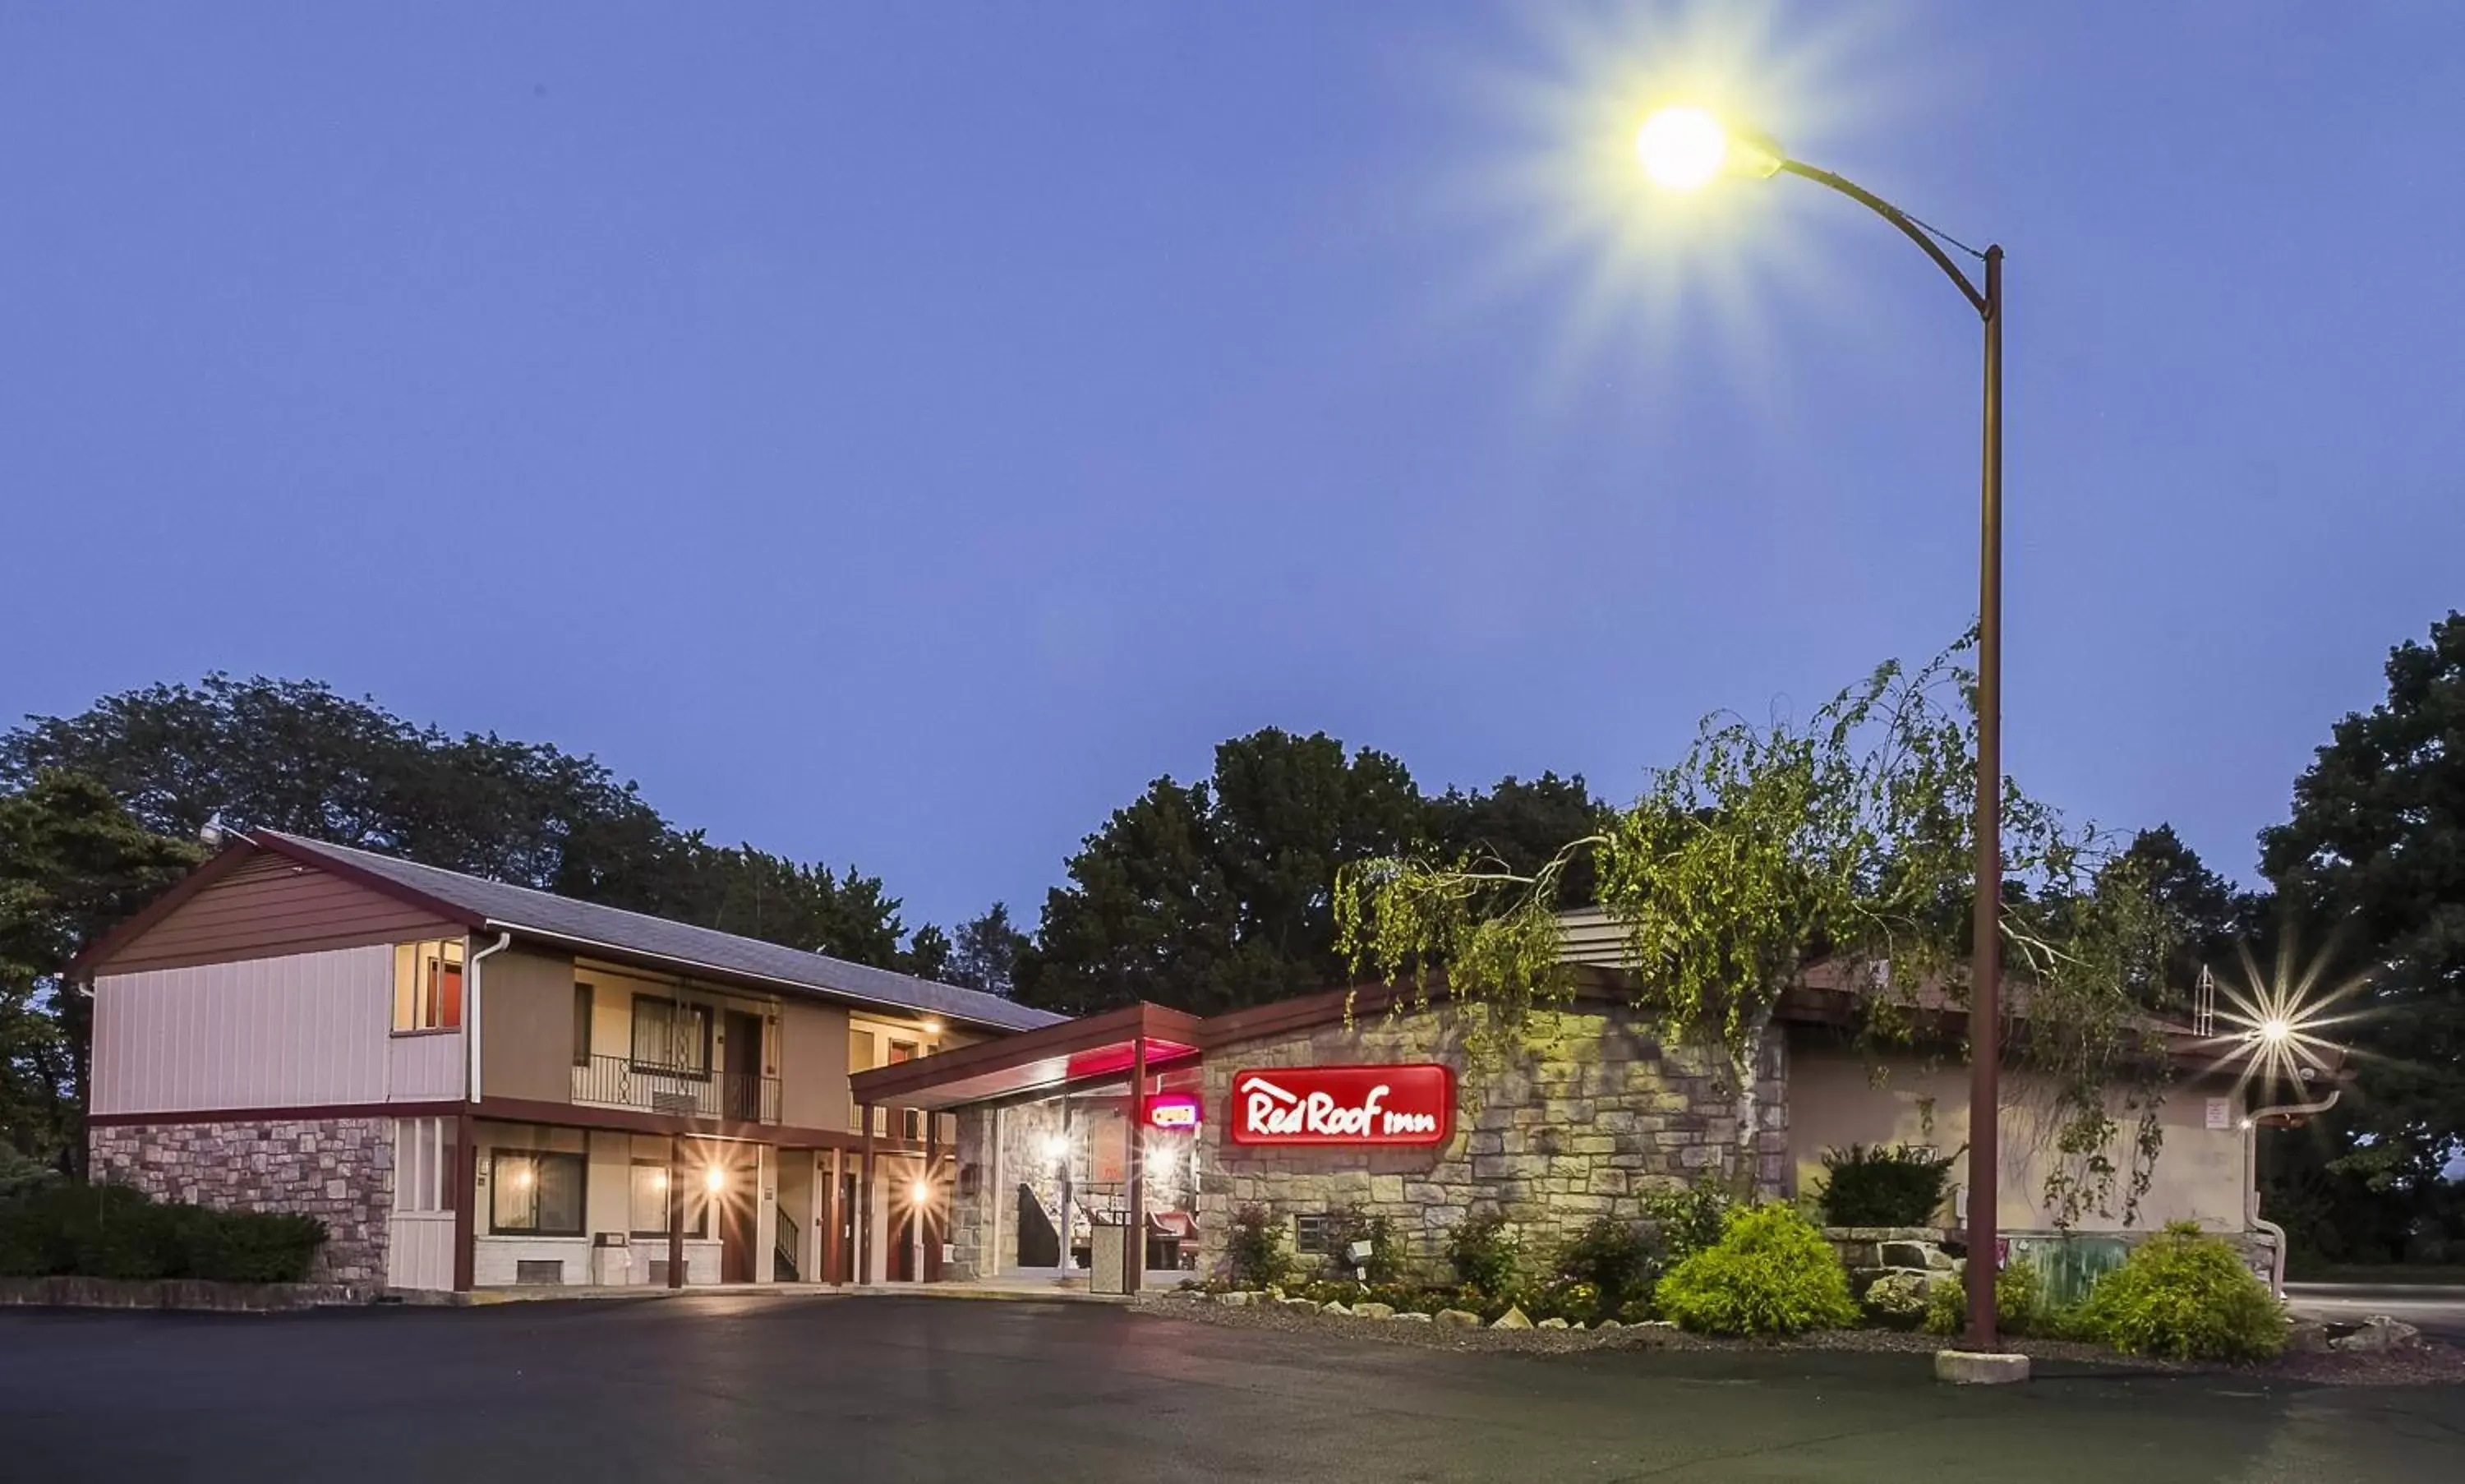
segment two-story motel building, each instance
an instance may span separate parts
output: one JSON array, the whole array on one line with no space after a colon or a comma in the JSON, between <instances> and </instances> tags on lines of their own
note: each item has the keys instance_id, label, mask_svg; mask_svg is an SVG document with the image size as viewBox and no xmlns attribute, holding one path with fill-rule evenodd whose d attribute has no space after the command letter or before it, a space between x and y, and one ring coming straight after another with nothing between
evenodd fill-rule
<instances>
[{"instance_id":1,"label":"two-story motel building","mask_svg":"<svg viewBox=\"0 0 2465 1484\"><path fill-rule=\"evenodd\" d=\"M929 1195L953 1136L949 1119L856 1105L850 1075L1050 1024L1061 1018L992 996L823 956L272 831L237 839L129 922L89 946L74 966L95 997L89 1148L95 1176L212 1206L307 1211L328 1226L318 1278L361 1289L441 1292L522 1283L671 1285L726 1282L926 1280L938 1275L944 1244Z\"/></svg>"}]
</instances>

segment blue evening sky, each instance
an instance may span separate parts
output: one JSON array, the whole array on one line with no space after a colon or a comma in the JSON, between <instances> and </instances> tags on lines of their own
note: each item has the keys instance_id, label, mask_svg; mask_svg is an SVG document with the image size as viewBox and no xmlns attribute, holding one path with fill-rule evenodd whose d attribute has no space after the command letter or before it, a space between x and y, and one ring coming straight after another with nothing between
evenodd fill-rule
<instances>
[{"instance_id":1,"label":"blue evening sky","mask_svg":"<svg viewBox=\"0 0 2465 1484\"><path fill-rule=\"evenodd\" d=\"M883 875L918 919L954 920L1004 897L1030 920L1075 842L1158 774L1202 775L1217 740L1271 723L1395 751L1428 786L1572 769L1624 799L1712 707L1806 709L1885 655L1922 656L1959 632L1974 607L1976 322L1929 265L1879 222L1801 182L1730 185L1699 204L1651 197L1623 166L1637 109L1693 69L1815 159L2010 259L2010 761L2026 786L2115 826L2167 821L2236 875L2335 716L2375 698L2384 652L2465 600L2465 202L2453 144L2465 129L2465 8L2424 3L1483 10L1459 5L104 6L0 1L0 718L78 709L103 692L219 670L322 678L414 718L593 751L679 823Z\"/></svg>"}]
</instances>

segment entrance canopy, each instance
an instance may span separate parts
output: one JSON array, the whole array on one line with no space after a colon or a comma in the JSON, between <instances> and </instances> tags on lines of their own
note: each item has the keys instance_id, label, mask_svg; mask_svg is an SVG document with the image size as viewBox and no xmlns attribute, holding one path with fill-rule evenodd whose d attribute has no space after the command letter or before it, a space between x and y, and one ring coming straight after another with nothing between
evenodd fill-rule
<instances>
[{"instance_id":1,"label":"entrance canopy","mask_svg":"<svg viewBox=\"0 0 2465 1484\"><path fill-rule=\"evenodd\" d=\"M1056 1091L1081 1083L1125 1078L1142 1056L1150 1074L1197 1060L1200 1054L1199 1017L1142 1002L1122 1008L855 1074L850 1078L854 1096L860 1104L933 1111L1041 1091Z\"/></svg>"}]
</instances>

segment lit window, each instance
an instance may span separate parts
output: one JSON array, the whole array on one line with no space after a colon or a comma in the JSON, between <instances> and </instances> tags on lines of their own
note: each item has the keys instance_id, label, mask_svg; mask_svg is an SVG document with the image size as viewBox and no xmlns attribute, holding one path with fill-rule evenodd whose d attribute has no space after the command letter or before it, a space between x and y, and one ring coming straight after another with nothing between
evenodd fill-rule
<instances>
[{"instance_id":1,"label":"lit window","mask_svg":"<svg viewBox=\"0 0 2465 1484\"><path fill-rule=\"evenodd\" d=\"M707 1007L639 995L633 999L631 1058L635 1067L649 1070L706 1075L710 1068L713 1044L711 1016Z\"/></svg>"},{"instance_id":2,"label":"lit window","mask_svg":"<svg viewBox=\"0 0 2465 1484\"><path fill-rule=\"evenodd\" d=\"M635 1161L631 1168L630 1222L632 1233L637 1237L664 1237L669 1231L671 1189L665 1165L656 1162ZM704 1233L707 1203L694 1203L695 1208L688 1210L684 1235L698 1237Z\"/></svg>"},{"instance_id":3,"label":"lit window","mask_svg":"<svg viewBox=\"0 0 2465 1484\"><path fill-rule=\"evenodd\" d=\"M585 1163L582 1154L496 1150L491 1159L491 1231L572 1236L583 1232Z\"/></svg>"},{"instance_id":4,"label":"lit window","mask_svg":"<svg viewBox=\"0 0 2465 1484\"><path fill-rule=\"evenodd\" d=\"M463 967L463 941L457 938L394 945L393 1030L400 1032L456 1029L461 1023Z\"/></svg>"}]
</instances>

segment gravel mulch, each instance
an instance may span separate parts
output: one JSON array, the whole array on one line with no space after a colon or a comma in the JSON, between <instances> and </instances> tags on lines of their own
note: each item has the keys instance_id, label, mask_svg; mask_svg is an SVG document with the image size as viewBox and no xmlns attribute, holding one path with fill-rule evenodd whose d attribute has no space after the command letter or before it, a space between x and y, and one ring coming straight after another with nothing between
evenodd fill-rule
<instances>
[{"instance_id":1,"label":"gravel mulch","mask_svg":"<svg viewBox=\"0 0 2465 1484\"><path fill-rule=\"evenodd\" d=\"M1929 1355L1943 1347L1942 1339L1918 1333L1873 1329L1818 1332L1786 1340L1751 1340L1692 1335L1670 1328L1632 1326L1613 1330L1504 1330L1459 1328L1394 1319L1350 1318L1274 1304L1225 1306L1203 1297L1177 1294L1141 1296L1135 1307L1141 1314L1232 1328L1328 1335L1451 1351L1558 1355L1617 1350L1875 1352ZM2310 1384L2366 1385L2465 1384L2465 1351L2443 1343L2381 1354L2339 1352L2289 1356L2263 1365L2230 1366L2121 1356L2102 1346L2080 1341L2028 1339L2010 1341L2011 1347L2038 1361L2142 1373L2212 1373Z\"/></svg>"}]
</instances>

